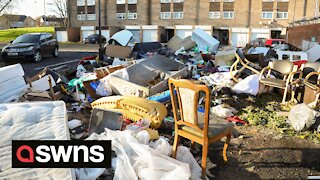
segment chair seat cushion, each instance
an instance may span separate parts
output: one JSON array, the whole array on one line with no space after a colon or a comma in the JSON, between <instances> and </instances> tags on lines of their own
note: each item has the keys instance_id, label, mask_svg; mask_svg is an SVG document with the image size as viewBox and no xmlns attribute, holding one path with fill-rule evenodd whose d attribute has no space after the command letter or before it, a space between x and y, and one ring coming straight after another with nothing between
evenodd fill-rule
<instances>
[{"instance_id":1,"label":"chair seat cushion","mask_svg":"<svg viewBox=\"0 0 320 180\"><path fill-rule=\"evenodd\" d=\"M216 116L208 116L210 117L209 121L208 136L210 138L211 138L225 132L232 130L233 126L233 124L222 118L220 118ZM182 126L182 130L187 131L187 132L200 137L203 137L203 133L193 128L186 126ZM201 129L203 129L204 125L204 113L198 113L198 124Z\"/></svg>"},{"instance_id":2,"label":"chair seat cushion","mask_svg":"<svg viewBox=\"0 0 320 180\"><path fill-rule=\"evenodd\" d=\"M261 79L260 82L264 84L264 85L277 87L281 87L285 88L286 86L286 81L285 81L281 79L269 78L264 78L266 79Z\"/></svg>"}]
</instances>

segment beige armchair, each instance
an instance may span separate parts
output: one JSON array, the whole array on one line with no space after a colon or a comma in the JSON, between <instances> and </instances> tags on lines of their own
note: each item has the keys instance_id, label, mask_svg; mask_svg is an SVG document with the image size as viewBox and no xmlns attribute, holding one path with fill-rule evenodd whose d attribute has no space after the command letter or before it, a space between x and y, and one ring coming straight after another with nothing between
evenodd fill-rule
<instances>
[{"instance_id":1,"label":"beige armchair","mask_svg":"<svg viewBox=\"0 0 320 180\"><path fill-rule=\"evenodd\" d=\"M284 93L282 103L285 103L287 94L292 82L294 74L297 72L297 66L296 66L291 62L287 60L277 60L272 62L271 63L270 61L268 66L266 67L261 71L259 81L266 86L278 88L284 90ZM272 78L271 75L272 72L277 72L283 78Z\"/></svg>"}]
</instances>

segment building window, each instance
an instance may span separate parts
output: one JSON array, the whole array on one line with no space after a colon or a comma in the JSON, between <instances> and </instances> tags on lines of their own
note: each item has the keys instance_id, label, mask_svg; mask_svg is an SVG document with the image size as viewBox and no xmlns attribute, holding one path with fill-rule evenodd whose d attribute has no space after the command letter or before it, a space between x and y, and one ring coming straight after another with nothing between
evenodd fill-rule
<instances>
[{"instance_id":1,"label":"building window","mask_svg":"<svg viewBox=\"0 0 320 180\"><path fill-rule=\"evenodd\" d=\"M137 4L137 0L128 0L128 4Z\"/></svg>"},{"instance_id":2,"label":"building window","mask_svg":"<svg viewBox=\"0 0 320 180\"><path fill-rule=\"evenodd\" d=\"M234 12L230 11L224 11L223 14L223 19L233 19L234 17Z\"/></svg>"},{"instance_id":3,"label":"building window","mask_svg":"<svg viewBox=\"0 0 320 180\"><path fill-rule=\"evenodd\" d=\"M273 17L273 12L262 12L262 19L272 19Z\"/></svg>"},{"instance_id":4,"label":"building window","mask_svg":"<svg viewBox=\"0 0 320 180\"><path fill-rule=\"evenodd\" d=\"M95 0L87 0L87 6L94 6L95 4Z\"/></svg>"},{"instance_id":5,"label":"building window","mask_svg":"<svg viewBox=\"0 0 320 180\"><path fill-rule=\"evenodd\" d=\"M161 0L161 3L171 3L171 0Z\"/></svg>"},{"instance_id":6,"label":"building window","mask_svg":"<svg viewBox=\"0 0 320 180\"><path fill-rule=\"evenodd\" d=\"M85 0L77 0L77 6L85 6Z\"/></svg>"},{"instance_id":7,"label":"building window","mask_svg":"<svg viewBox=\"0 0 320 180\"><path fill-rule=\"evenodd\" d=\"M96 14L87 14L87 20L96 20Z\"/></svg>"},{"instance_id":8,"label":"building window","mask_svg":"<svg viewBox=\"0 0 320 180\"><path fill-rule=\"evenodd\" d=\"M223 2L234 2L234 0L223 0Z\"/></svg>"},{"instance_id":9,"label":"building window","mask_svg":"<svg viewBox=\"0 0 320 180\"><path fill-rule=\"evenodd\" d=\"M129 19L137 19L137 13L129 13L127 14L128 18Z\"/></svg>"},{"instance_id":10,"label":"building window","mask_svg":"<svg viewBox=\"0 0 320 180\"><path fill-rule=\"evenodd\" d=\"M117 19L125 19L126 18L126 14L124 13L117 13Z\"/></svg>"},{"instance_id":11,"label":"building window","mask_svg":"<svg viewBox=\"0 0 320 180\"><path fill-rule=\"evenodd\" d=\"M184 0L173 0L174 3L179 3L184 2Z\"/></svg>"},{"instance_id":12,"label":"building window","mask_svg":"<svg viewBox=\"0 0 320 180\"><path fill-rule=\"evenodd\" d=\"M83 20L86 20L86 15L84 14L78 14L77 16L77 20L81 20L79 21Z\"/></svg>"},{"instance_id":13,"label":"building window","mask_svg":"<svg viewBox=\"0 0 320 180\"><path fill-rule=\"evenodd\" d=\"M161 19L171 19L171 12L161 12L161 16L160 14Z\"/></svg>"},{"instance_id":14,"label":"building window","mask_svg":"<svg viewBox=\"0 0 320 180\"><path fill-rule=\"evenodd\" d=\"M288 19L288 12L277 12L277 19Z\"/></svg>"},{"instance_id":15,"label":"building window","mask_svg":"<svg viewBox=\"0 0 320 180\"><path fill-rule=\"evenodd\" d=\"M212 19L220 19L220 12L209 12L209 18Z\"/></svg>"},{"instance_id":16,"label":"building window","mask_svg":"<svg viewBox=\"0 0 320 180\"><path fill-rule=\"evenodd\" d=\"M183 19L183 12L173 12L173 19Z\"/></svg>"},{"instance_id":17,"label":"building window","mask_svg":"<svg viewBox=\"0 0 320 180\"><path fill-rule=\"evenodd\" d=\"M125 0L117 0L116 3L117 4L125 4Z\"/></svg>"}]
</instances>

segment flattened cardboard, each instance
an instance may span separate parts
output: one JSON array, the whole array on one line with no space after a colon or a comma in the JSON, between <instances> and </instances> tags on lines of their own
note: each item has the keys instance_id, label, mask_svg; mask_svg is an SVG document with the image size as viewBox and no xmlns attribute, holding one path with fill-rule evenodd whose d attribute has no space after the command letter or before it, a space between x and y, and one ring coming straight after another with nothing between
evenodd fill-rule
<instances>
[{"instance_id":1,"label":"flattened cardboard","mask_svg":"<svg viewBox=\"0 0 320 180\"><path fill-rule=\"evenodd\" d=\"M108 45L106 46L105 55L106 55L110 57L115 57L123 59L129 57L132 51L131 47L127 46L110 45Z\"/></svg>"}]
</instances>

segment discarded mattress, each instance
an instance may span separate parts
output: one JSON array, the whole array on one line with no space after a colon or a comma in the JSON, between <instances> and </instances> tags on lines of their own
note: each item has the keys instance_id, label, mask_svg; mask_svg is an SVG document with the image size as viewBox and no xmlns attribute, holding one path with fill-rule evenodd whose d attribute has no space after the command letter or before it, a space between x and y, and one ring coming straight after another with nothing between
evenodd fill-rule
<instances>
[{"instance_id":1,"label":"discarded mattress","mask_svg":"<svg viewBox=\"0 0 320 180\"><path fill-rule=\"evenodd\" d=\"M208 51L216 53L218 50L220 42L212 36L207 33L203 30L199 28L198 28L194 30L192 34L192 40L197 44L200 51Z\"/></svg>"},{"instance_id":2,"label":"discarded mattress","mask_svg":"<svg viewBox=\"0 0 320 180\"><path fill-rule=\"evenodd\" d=\"M13 101L15 101L21 96L22 96L24 91L29 87L26 83L23 76L24 76L24 71L21 65L22 64L14 64L16 65L12 65L0 68L0 103L5 103Z\"/></svg>"},{"instance_id":3,"label":"discarded mattress","mask_svg":"<svg viewBox=\"0 0 320 180\"><path fill-rule=\"evenodd\" d=\"M109 44L113 44L113 41L115 41L122 46L127 46L130 40L133 36L133 35L130 31L126 30L121 30L123 31L120 31L116 33L110 38L109 43Z\"/></svg>"},{"instance_id":4,"label":"discarded mattress","mask_svg":"<svg viewBox=\"0 0 320 180\"><path fill-rule=\"evenodd\" d=\"M64 168L19 168L15 169L11 168L11 148L12 140L70 140L68 125L67 124L67 119L65 103L61 101L56 101L54 102L19 103L0 104L0 133L2 136L0 140L0 175L1 179L26 179L24 178L33 179L75 179L74 169Z\"/></svg>"},{"instance_id":5,"label":"discarded mattress","mask_svg":"<svg viewBox=\"0 0 320 180\"><path fill-rule=\"evenodd\" d=\"M183 78L187 76L187 68L185 65L170 59L164 56L159 55L155 55L150 58L139 62L133 65L126 68L128 75L128 79L124 79L116 75L110 74L108 82L112 89L114 93L122 95L132 95L144 98L155 94L167 90L168 86L167 80L170 78Z\"/></svg>"}]
</instances>

